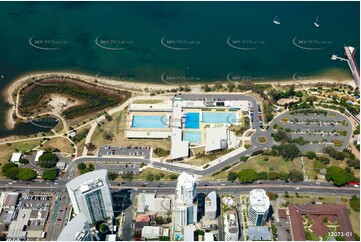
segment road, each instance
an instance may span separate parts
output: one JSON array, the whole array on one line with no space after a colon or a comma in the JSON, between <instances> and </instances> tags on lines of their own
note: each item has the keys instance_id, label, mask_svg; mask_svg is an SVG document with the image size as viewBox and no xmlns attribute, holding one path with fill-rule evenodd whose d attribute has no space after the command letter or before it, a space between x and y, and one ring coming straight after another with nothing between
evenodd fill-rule
<instances>
[{"instance_id":1,"label":"road","mask_svg":"<svg viewBox=\"0 0 361 242\"><path fill-rule=\"evenodd\" d=\"M274 192L283 193L286 191L290 193L296 192L301 193L327 194L336 195L352 195L360 193L360 188L350 187L352 186L338 187L334 186L330 183L323 183L317 184L314 182L303 182L297 183L278 181L271 181L275 184L266 181L261 184L257 183L245 185L235 182L236 183L226 182L199 182L197 185L197 192L203 192L207 194L212 191L222 194L238 194L248 192L253 189L259 188ZM0 180L0 191L16 191L23 192L29 189L33 192L49 191L56 192L64 191L66 189L65 185L67 181L62 181L57 184L50 182L47 183L43 182L17 182L9 185L10 180ZM176 186L176 182L170 182L166 183L162 182L150 182L144 187L144 183L138 182L124 182L126 183L111 182L111 188L116 190L123 189L131 189L140 192L156 192L168 194L173 194ZM296 190L297 186L300 189Z\"/></svg>"}]
</instances>

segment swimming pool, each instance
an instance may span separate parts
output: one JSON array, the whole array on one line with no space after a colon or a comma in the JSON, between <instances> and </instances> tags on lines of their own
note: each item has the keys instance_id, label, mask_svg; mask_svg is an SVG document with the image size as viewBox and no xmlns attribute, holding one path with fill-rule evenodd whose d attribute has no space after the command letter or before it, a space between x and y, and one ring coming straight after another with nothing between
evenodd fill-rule
<instances>
[{"instance_id":1,"label":"swimming pool","mask_svg":"<svg viewBox=\"0 0 361 242\"><path fill-rule=\"evenodd\" d=\"M191 112L186 114L185 128L196 129L198 129L200 127L199 120L199 115L201 115L197 112Z\"/></svg>"},{"instance_id":2,"label":"swimming pool","mask_svg":"<svg viewBox=\"0 0 361 242\"><path fill-rule=\"evenodd\" d=\"M235 124L237 123L237 119L236 112L203 112L202 115L202 122L205 123L224 123Z\"/></svg>"},{"instance_id":3,"label":"swimming pool","mask_svg":"<svg viewBox=\"0 0 361 242\"><path fill-rule=\"evenodd\" d=\"M158 116L138 115L134 115L132 119L132 123L131 127L136 128L165 128L169 125L167 125L168 121L168 117L166 115Z\"/></svg>"},{"instance_id":4,"label":"swimming pool","mask_svg":"<svg viewBox=\"0 0 361 242\"><path fill-rule=\"evenodd\" d=\"M202 136L201 131L184 131L183 134L183 140L186 141L187 141L191 143L196 143L201 144L202 142Z\"/></svg>"}]
</instances>

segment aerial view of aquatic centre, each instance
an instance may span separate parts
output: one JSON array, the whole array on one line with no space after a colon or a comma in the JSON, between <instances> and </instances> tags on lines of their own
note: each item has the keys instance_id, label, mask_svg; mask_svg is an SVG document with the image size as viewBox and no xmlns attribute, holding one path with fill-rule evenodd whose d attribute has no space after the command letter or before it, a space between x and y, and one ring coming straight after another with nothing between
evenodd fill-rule
<instances>
[{"instance_id":1,"label":"aerial view of aquatic centre","mask_svg":"<svg viewBox=\"0 0 361 242\"><path fill-rule=\"evenodd\" d=\"M0 1L0 209L0 240L12 241L360 241L360 1L55 1Z\"/></svg>"}]
</instances>

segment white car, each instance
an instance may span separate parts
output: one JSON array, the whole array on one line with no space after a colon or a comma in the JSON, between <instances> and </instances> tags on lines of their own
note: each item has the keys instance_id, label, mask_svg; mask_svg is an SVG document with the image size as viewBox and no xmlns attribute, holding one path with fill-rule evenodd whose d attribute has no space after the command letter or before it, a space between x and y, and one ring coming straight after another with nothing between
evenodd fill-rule
<instances>
[{"instance_id":1,"label":"white car","mask_svg":"<svg viewBox=\"0 0 361 242\"><path fill-rule=\"evenodd\" d=\"M296 190L299 190L301 188L297 187L296 186Z\"/></svg>"}]
</instances>

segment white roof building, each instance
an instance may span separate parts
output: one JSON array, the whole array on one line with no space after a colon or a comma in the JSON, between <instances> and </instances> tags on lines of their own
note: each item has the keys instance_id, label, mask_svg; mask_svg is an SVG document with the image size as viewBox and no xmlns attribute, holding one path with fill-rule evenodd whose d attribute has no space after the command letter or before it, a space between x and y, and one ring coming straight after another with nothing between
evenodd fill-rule
<instances>
[{"instance_id":1,"label":"white roof building","mask_svg":"<svg viewBox=\"0 0 361 242\"><path fill-rule=\"evenodd\" d=\"M31 214L32 210L31 209L27 209L23 208L21 209L20 209L16 220L11 222L9 228L8 232L7 239L24 240L26 240L27 236L27 231L24 231L24 227L27 226L30 219Z\"/></svg>"},{"instance_id":2,"label":"white roof building","mask_svg":"<svg viewBox=\"0 0 361 242\"><path fill-rule=\"evenodd\" d=\"M80 213L74 217L63 229L60 234L57 240L58 241L92 241L92 237L91 232L89 225L89 223L84 214Z\"/></svg>"},{"instance_id":3,"label":"white roof building","mask_svg":"<svg viewBox=\"0 0 361 242\"><path fill-rule=\"evenodd\" d=\"M13 153L12 154L12 155L10 159L10 162L15 163L19 163L20 160L22 156L22 153L20 152L15 152Z\"/></svg>"},{"instance_id":4,"label":"white roof building","mask_svg":"<svg viewBox=\"0 0 361 242\"><path fill-rule=\"evenodd\" d=\"M192 225L184 227L184 241L195 241L194 237L195 227L194 225Z\"/></svg>"},{"instance_id":5,"label":"white roof building","mask_svg":"<svg viewBox=\"0 0 361 242\"><path fill-rule=\"evenodd\" d=\"M172 128L171 144L171 148L170 157L172 160L175 159L179 159L184 158L189 156L189 142L187 141L182 141L182 130L178 128Z\"/></svg>"},{"instance_id":6,"label":"white roof building","mask_svg":"<svg viewBox=\"0 0 361 242\"><path fill-rule=\"evenodd\" d=\"M104 240L109 241L116 241L116 235L114 234L107 234L106 237L106 239Z\"/></svg>"},{"instance_id":7,"label":"white roof building","mask_svg":"<svg viewBox=\"0 0 361 242\"><path fill-rule=\"evenodd\" d=\"M205 214L208 219L216 219L217 213L217 195L215 191L212 191L206 196L205 201Z\"/></svg>"},{"instance_id":8,"label":"white roof building","mask_svg":"<svg viewBox=\"0 0 361 242\"><path fill-rule=\"evenodd\" d=\"M255 189L250 192L249 199L249 209L248 213L250 221L257 226L262 226L267 219L269 210L270 204L269 198L266 193L265 190L261 189Z\"/></svg>"},{"instance_id":9,"label":"white roof building","mask_svg":"<svg viewBox=\"0 0 361 242\"><path fill-rule=\"evenodd\" d=\"M58 161L56 164L56 168L61 169L59 170L64 170L67 164L65 163L67 162L62 161Z\"/></svg>"},{"instance_id":10,"label":"white roof building","mask_svg":"<svg viewBox=\"0 0 361 242\"><path fill-rule=\"evenodd\" d=\"M35 157L34 161L37 162L39 161L39 158L42 154L43 156L44 150L38 150Z\"/></svg>"},{"instance_id":11,"label":"white roof building","mask_svg":"<svg viewBox=\"0 0 361 242\"><path fill-rule=\"evenodd\" d=\"M172 103L164 104L136 104L132 103L131 105L130 103L128 110L134 112L171 112L172 110Z\"/></svg>"},{"instance_id":12,"label":"white roof building","mask_svg":"<svg viewBox=\"0 0 361 242\"><path fill-rule=\"evenodd\" d=\"M159 139L166 139L170 137L172 133L169 131L158 131L160 130L155 131L151 131L135 130L128 130L126 131L125 132L125 136L128 138L140 138Z\"/></svg>"},{"instance_id":13,"label":"white roof building","mask_svg":"<svg viewBox=\"0 0 361 242\"><path fill-rule=\"evenodd\" d=\"M221 127L205 128L205 137L206 141L205 152L215 151L216 150L227 149L228 147L228 137L229 132L226 127Z\"/></svg>"},{"instance_id":14,"label":"white roof building","mask_svg":"<svg viewBox=\"0 0 361 242\"><path fill-rule=\"evenodd\" d=\"M177 128L181 128L182 126L182 100L179 98L174 98L173 103L173 110L172 122L171 126Z\"/></svg>"},{"instance_id":15,"label":"white roof building","mask_svg":"<svg viewBox=\"0 0 361 242\"><path fill-rule=\"evenodd\" d=\"M153 213L166 213L171 210L170 209L171 203L170 198L156 197L156 193L140 193L138 196L138 205L137 212L140 213L150 212Z\"/></svg>"},{"instance_id":16,"label":"white roof building","mask_svg":"<svg viewBox=\"0 0 361 242\"><path fill-rule=\"evenodd\" d=\"M204 235L204 241L210 242L214 241L214 234L211 232L206 232Z\"/></svg>"},{"instance_id":17,"label":"white roof building","mask_svg":"<svg viewBox=\"0 0 361 242\"><path fill-rule=\"evenodd\" d=\"M238 218L236 211L232 210L228 210L224 215L224 227L225 237L225 241L238 241L239 237L239 233Z\"/></svg>"},{"instance_id":18,"label":"white roof building","mask_svg":"<svg viewBox=\"0 0 361 242\"><path fill-rule=\"evenodd\" d=\"M196 197L196 180L194 176L184 172L178 177L177 184L175 198L176 202L179 203L183 203L187 205L191 205Z\"/></svg>"},{"instance_id":19,"label":"white roof building","mask_svg":"<svg viewBox=\"0 0 361 242\"><path fill-rule=\"evenodd\" d=\"M77 177L66 184L70 199L72 203L74 210L75 214L83 213L88 221L92 223L114 216L113 211L113 204L109 186L109 183L106 169L89 172Z\"/></svg>"},{"instance_id":20,"label":"white roof building","mask_svg":"<svg viewBox=\"0 0 361 242\"><path fill-rule=\"evenodd\" d=\"M157 226L159 227L148 226L144 226L142 230L141 236L146 239L158 239L161 234L161 227Z\"/></svg>"}]
</instances>

